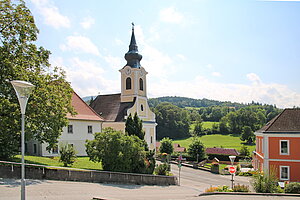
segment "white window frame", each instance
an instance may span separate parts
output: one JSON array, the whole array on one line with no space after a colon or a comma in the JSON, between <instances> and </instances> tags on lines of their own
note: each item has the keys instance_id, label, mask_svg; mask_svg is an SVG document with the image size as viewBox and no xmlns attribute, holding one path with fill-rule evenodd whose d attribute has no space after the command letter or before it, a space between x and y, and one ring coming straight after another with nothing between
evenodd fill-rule
<instances>
[{"instance_id":1,"label":"white window frame","mask_svg":"<svg viewBox=\"0 0 300 200\"><path fill-rule=\"evenodd\" d=\"M290 179L290 166L280 166L280 180L284 180L285 181ZM282 170L283 168L287 168L287 178L282 178Z\"/></svg>"},{"instance_id":2,"label":"white window frame","mask_svg":"<svg viewBox=\"0 0 300 200\"><path fill-rule=\"evenodd\" d=\"M280 144L279 142L280 148L279 147L280 151L280 153L279 151L280 155L289 155L290 151L288 150L290 149L289 140L280 140ZM280 147L282 147L281 143L283 142L287 142L287 153L282 153L282 148Z\"/></svg>"},{"instance_id":3,"label":"white window frame","mask_svg":"<svg viewBox=\"0 0 300 200\"><path fill-rule=\"evenodd\" d=\"M88 134L93 134L93 126L91 125L86 126L88 127ZM90 131L91 129L91 133Z\"/></svg>"}]
</instances>

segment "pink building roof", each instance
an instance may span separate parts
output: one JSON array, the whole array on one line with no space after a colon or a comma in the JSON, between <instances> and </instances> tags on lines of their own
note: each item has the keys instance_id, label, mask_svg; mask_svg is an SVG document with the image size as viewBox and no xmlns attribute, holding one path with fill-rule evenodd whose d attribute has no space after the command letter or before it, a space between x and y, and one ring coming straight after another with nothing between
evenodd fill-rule
<instances>
[{"instance_id":1,"label":"pink building roof","mask_svg":"<svg viewBox=\"0 0 300 200\"><path fill-rule=\"evenodd\" d=\"M240 153L235 149L218 148L217 148L206 148L206 154L212 154L227 155L233 155L238 156Z\"/></svg>"},{"instance_id":2,"label":"pink building roof","mask_svg":"<svg viewBox=\"0 0 300 200\"><path fill-rule=\"evenodd\" d=\"M73 91L72 97L72 101L71 103L77 113L76 115L72 116L72 115L68 113L67 116L68 119L83 120L100 121L104 121L102 117L100 116L91 108L74 92Z\"/></svg>"}]
</instances>

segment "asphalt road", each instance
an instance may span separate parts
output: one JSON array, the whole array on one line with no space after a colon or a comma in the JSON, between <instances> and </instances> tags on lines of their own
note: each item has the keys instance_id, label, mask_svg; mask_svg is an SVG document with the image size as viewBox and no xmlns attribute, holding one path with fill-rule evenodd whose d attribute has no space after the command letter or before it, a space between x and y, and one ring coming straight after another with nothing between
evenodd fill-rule
<instances>
[{"instance_id":1,"label":"asphalt road","mask_svg":"<svg viewBox=\"0 0 300 200\"><path fill-rule=\"evenodd\" d=\"M215 186L224 185L231 186L231 175L223 175L215 174L208 172L191 168L186 167L182 167L180 173L180 185L183 186L191 187L200 192L204 192L206 188L208 188L211 186ZM249 185L251 188L250 183L250 178L248 177L235 176L234 179L234 183L236 184L240 184ZM172 164L171 166L171 170L174 175L178 177L179 177L179 169L177 165Z\"/></svg>"},{"instance_id":2,"label":"asphalt road","mask_svg":"<svg viewBox=\"0 0 300 200\"><path fill-rule=\"evenodd\" d=\"M94 197L110 200L143 200L164 199L177 200L181 199L194 200L237 200L260 199L264 199L269 200L273 199L288 200L298 198L288 197L253 196L218 195L210 196L204 196L200 197L197 195L211 185L214 186L226 184L226 185L230 185L230 176L221 176L202 171L184 167L182 167L181 176L181 186L146 186L136 185L106 184L77 182L59 181L41 180L26 180L26 200L39 200L43 199L50 200L90 200ZM20 180L8 179L0 179L0 200L20 200ZM248 184L248 178L242 177L236 177L237 182L244 184ZM178 175L178 168L176 165L172 165L172 171L174 175Z\"/></svg>"}]
</instances>

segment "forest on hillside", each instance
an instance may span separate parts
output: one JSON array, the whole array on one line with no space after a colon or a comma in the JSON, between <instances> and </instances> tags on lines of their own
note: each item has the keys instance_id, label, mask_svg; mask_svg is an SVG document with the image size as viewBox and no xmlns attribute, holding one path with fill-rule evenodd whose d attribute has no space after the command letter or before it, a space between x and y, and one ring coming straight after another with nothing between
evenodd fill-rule
<instances>
[{"instance_id":1,"label":"forest on hillside","mask_svg":"<svg viewBox=\"0 0 300 200\"><path fill-rule=\"evenodd\" d=\"M254 136L254 132L259 129L282 111L274 105L270 105L253 102L247 104L217 101L218 100L199 99L195 99L183 97L162 97L156 98L149 99L149 105L156 115L156 120L158 124L157 129L157 138L161 139L165 137L169 137L173 139L185 138L191 136L198 136L210 134L231 134L240 136L241 139L247 143L254 143L255 138ZM209 130L202 127L202 122L205 121L220 122L213 125ZM189 129L191 124L195 124L193 130Z\"/></svg>"}]
</instances>

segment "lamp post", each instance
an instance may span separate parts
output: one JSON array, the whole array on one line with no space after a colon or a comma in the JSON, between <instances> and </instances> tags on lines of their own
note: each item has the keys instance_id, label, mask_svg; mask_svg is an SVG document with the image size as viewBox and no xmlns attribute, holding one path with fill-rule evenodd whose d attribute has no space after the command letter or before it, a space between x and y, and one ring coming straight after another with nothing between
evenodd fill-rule
<instances>
[{"instance_id":1,"label":"lamp post","mask_svg":"<svg viewBox=\"0 0 300 200\"><path fill-rule=\"evenodd\" d=\"M21 110L21 152L22 156L21 175L21 200L25 200L25 160L24 162L25 147L24 142L25 144L25 130L24 132L25 126L25 114L27 102L30 95L34 87L31 83L23 81L17 80L12 80L14 81L10 81L13 86L15 91L17 95Z\"/></svg>"},{"instance_id":2,"label":"lamp post","mask_svg":"<svg viewBox=\"0 0 300 200\"><path fill-rule=\"evenodd\" d=\"M231 162L231 166L233 167L234 161L236 157L237 156L229 156ZM231 187L233 190L234 180L234 175L235 169L233 173L231 173L232 176L231 177L232 187Z\"/></svg>"}]
</instances>

